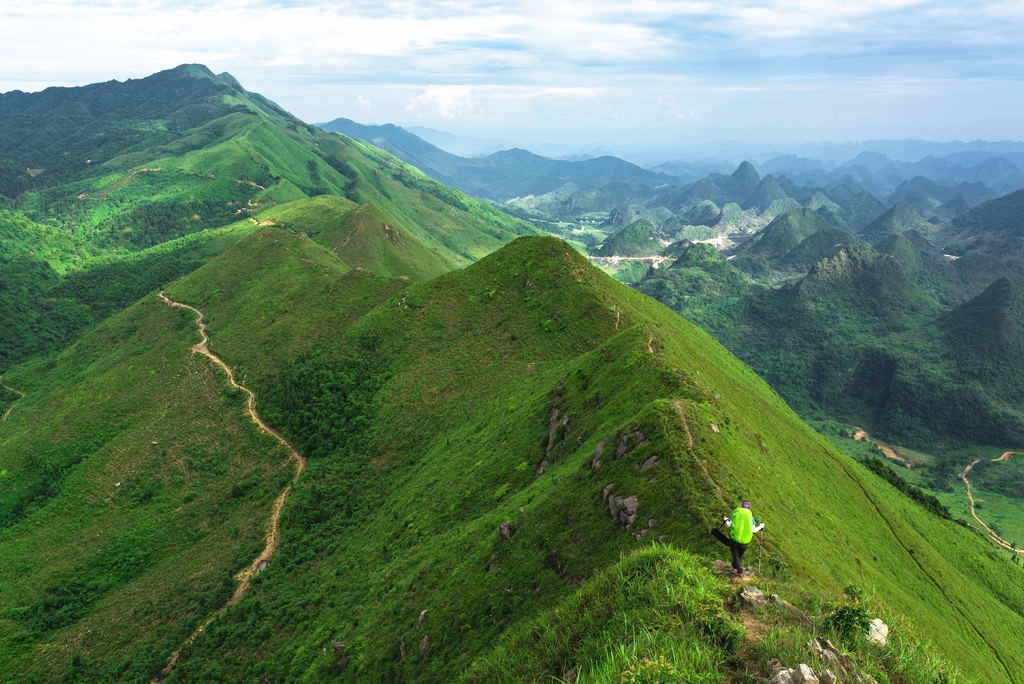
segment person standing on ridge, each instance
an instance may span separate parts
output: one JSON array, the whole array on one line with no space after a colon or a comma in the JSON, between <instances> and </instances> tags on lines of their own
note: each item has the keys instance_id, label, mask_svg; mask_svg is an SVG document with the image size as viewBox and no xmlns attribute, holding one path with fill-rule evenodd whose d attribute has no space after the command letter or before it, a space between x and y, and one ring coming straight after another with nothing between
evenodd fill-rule
<instances>
[{"instance_id":1,"label":"person standing on ridge","mask_svg":"<svg viewBox=\"0 0 1024 684\"><path fill-rule=\"evenodd\" d=\"M744 573L742 565L742 558L747 547L753 538L753 534L763 529L765 523L758 523L754 518L751 511L751 502L743 501L741 505L733 511L732 518L723 517L723 524L731 529L728 537L718 529L711 529L712 536L725 545L730 547L732 555L732 565L735 576L742 577Z\"/></svg>"}]
</instances>

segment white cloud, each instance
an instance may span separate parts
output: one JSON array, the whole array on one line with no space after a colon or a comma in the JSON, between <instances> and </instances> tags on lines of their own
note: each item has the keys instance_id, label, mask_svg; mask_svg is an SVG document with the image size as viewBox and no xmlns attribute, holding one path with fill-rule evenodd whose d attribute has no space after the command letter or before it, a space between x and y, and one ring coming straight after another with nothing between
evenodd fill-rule
<instances>
[{"instance_id":1,"label":"white cloud","mask_svg":"<svg viewBox=\"0 0 1024 684\"><path fill-rule=\"evenodd\" d=\"M406 106L406 110L416 116L432 117L436 116L445 119L450 119L468 117L483 117L485 112L474 104L472 89L465 86L430 86L421 94L416 97Z\"/></svg>"},{"instance_id":2,"label":"white cloud","mask_svg":"<svg viewBox=\"0 0 1024 684\"><path fill-rule=\"evenodd\" d=\"M558 98L560 99L573 98L594 99L610 91L610 88L596 87L547 87L527 93L526 97L535 98Z\"/></svg>"},{"instance_id":3,"label":"white cloud","mask_svg":"<svg viewBox=\"0 0 1024 684\"><path fill-rule=\"evenodd\" d=\"M734 111L738 97L763 102L784 91L795 121L846 87L868 97L904 98L907 111L914 111L914 98L941 96L916 85L942 75L949 102L971 103L956 106L961 128L993 119L985 112L1011 110L1024 96L1024 15L1017 0L982 0L965 4L947 0L651 0L516 0L393 0L1 0L0 89L38 90L50 85L79 85L113 79L137 78L187 62L204 63L216 72L229 71L244 84L312 122L372 111L377 121L401 123L402 118L458 120L462 128L495 126L494 135L526 125L545 131L557 120L583 134L602 122L617 121L622 135L641 130L654 136L659 126L728 126L759 115L755 107ZM932 116L951 111L932 99ZM1022 137L1006 129L1009 116L1000 119L1004 137ZM722 130L720 136L744 134ZM857 98L843 101L856 108Z\"/></svg>"}]
</instances>

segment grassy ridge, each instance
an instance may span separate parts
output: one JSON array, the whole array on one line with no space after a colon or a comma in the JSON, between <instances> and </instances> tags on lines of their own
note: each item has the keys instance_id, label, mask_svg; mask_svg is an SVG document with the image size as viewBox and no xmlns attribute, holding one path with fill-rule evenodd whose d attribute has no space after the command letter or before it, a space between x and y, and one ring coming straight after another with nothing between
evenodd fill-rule
<instances>
[{"instance_id":1,"label":"grassy ridge","mask_svg":"<svg viewBox=\"0 0 1024 684\"><path fill-rule=\"evenodd\" d=\"M890 493L806 429L767 388L749 394L757 379L693 329L680 335L680 322L643 297L607 282L555 242L520 242L464 272L412 287L319 352L321 358L353 359L333 367L355 377L378 378L376 398L361 410L363 428L337 436L338 451L312 463L289 512L283 565L267 572L253 601L210 629L211 640L197 645L177 676L191 681L250 672L264 676L314 680L334 673L330 643L345 640L351 664L342 677L442 678L513 625L575 591L574 584L636 544L635 535L654 519L648 539L662 536L686 547L714 551L704 529L735 495L755 496L765 520L785 521L769 547L810 590L834 590L842 578L860 578L958 661L999 681L1012 681L982 640L992 642L1013 672L1012 634L1021 618L976 591L965 577L980 546L974 535L951 523L926 521L923 535L908 522L901 493ZM623 533L600 493L612 481L616 492L638 494L642 509L640 529ZM287 609L314 587L330 597L313 619ZM228 647L238 653L237 669L210 665L213 653ZM1001 556L984 561L995 579L1012 570ZM932 537L948 537L965 550L932 550ZM656 480L638 469L653 456L660 459ZM821 552L830 548L864 548L858 558ZM1006 602L1014 606L1013 584L994 581ZM370 354L387 361L387 368L364 370ZM560 418L570 418L550 429L556 393ZM595 452L604 439L607 453L596 471ZM622 439L629 457L615 460L613 449ZM503 521L514 530L509 542L499 542ZM984 612L1004 615L999 626L988 625ZM248 634L277 634L274 646ZM430 637L425 656L417 657L423 634ZM935 601L908 600L910 595L934 596ZM407 658L397 658L404 634ZM297 409L310 401L291 395ZM414 631L424 609L424 632ZM952 623L970 633L947 631Z\"/></svg>"}]
</instances>

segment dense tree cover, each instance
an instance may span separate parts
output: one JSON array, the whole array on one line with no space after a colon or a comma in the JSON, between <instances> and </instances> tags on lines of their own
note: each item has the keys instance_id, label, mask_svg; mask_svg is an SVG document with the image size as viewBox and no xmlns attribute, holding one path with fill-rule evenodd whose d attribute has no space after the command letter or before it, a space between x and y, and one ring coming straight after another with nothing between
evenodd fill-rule
<instances>
[{"instance_id":1,"label":"dense tree cover","mask_svg":"<svg viewBox=\"0 0 1024 684\"><path fill-rule=\"evenodd\" d=\"M952 519L950 512L936 497L907 482L896 473L883 459L871 458L863 461L869 470L880 476L929 512L937 516L948 520Z\"/></svg>"},{"instance_id":2,"label":"dense tree cover","mask_svg":"<svg viewBox=\"0 0 1024 684\"><path fill-rule=\"evenodd\" d=\"M372 336L367 336L357 342L353 350L357 355L338 353L333 346L319 347L306 354L281 373L277 381L261 393L261 405L268 420L291 436L302 453L315 459L359 449L356 441L365 437L375 410L376 395L388 377L386 362L375 355L376 342Z\"/></svg>"},{"instance_id":3,"label":"dense tree cover","mask_svg":"<svg viewBox=\"0 0 1024 684\"><path fill-rule=\"evenodd\" d=\"M886 245L891 255L881 254L864 244L850 244L833 257L819 261L801 281L775 289L741 286L725 260L686 263L685 285L680 284L681 273L675 266L652 273L638 287L706 328L777 388L793 406L806 415L825 414L861 422L892 441L924 447L950 439L963 444L1018 444L1024 437L1024 427L1011 408L1017 400L1024 334L1019 328L1019 298L1012 280L1001 280L975 299L946 314L933 293L949 298L976 287L982 275L975 261L950 262L918 236L891 239Z\"/></svg>"},{"instance_id":4,"label":"dense tree cover","mask_svg":"<svg viewBox=\"0 0 1024 684\"><path fill-rule=\"evenodd\" d=\"M614 256L637 257L652 256L662 251L663 246L660 242L654 225L648 219L638 219L607 238L597 253L598 256Z\"/></svg>"}]
</instances>

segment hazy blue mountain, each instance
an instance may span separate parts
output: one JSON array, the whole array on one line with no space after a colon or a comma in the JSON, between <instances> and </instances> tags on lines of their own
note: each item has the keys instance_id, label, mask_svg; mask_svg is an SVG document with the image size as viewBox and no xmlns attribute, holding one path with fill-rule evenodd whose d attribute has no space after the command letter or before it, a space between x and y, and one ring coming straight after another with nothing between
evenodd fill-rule
<instances>
[{"instance_id":1,"label":"hazy blue mountain","mask_svg":"<svg viewBox=\"0 0 1024 684\"><path fill-rule=\"evenodd\" d=\"M570 184L586 188L617 182L644 184L653 187L678 184L678 179L670 175L650 171L618 158L605 156L579 161L554 160L519 149L506 150L478 158L466 158L450 154L397 126L367 126L345 119L337 119L321 126L326 130L338 132L367 141L390 152L437 180L480 198L495 201L505 201L513 198L550 193Z\"/></svg>"}]
</instances>

